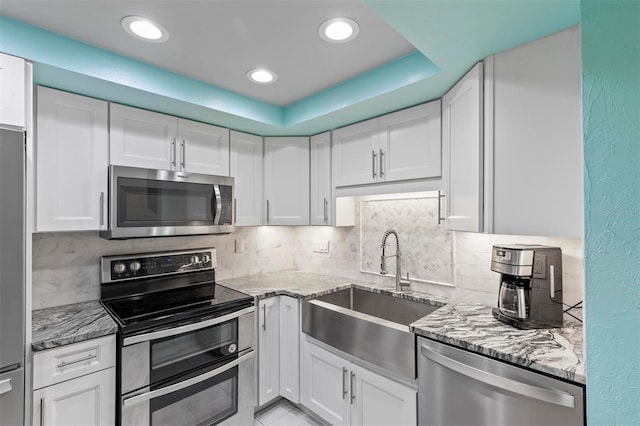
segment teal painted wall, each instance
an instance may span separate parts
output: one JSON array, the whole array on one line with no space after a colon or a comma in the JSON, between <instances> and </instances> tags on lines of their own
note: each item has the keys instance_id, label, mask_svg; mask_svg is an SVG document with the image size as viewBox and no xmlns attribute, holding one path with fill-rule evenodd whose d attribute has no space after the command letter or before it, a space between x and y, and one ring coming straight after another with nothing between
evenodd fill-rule
<instances>
[{"instance_id":1,"label":"teal painted wall","mask_svg":"<svg viewBox=\"0 0 640 426\"><path fill-rule=\"evenodd\" d=\"M589 425L640 425L640 1L601 1L583 0L581 4L583 80L583 114L585 177L585 291L587 398L587 419Z\"/></svg>"}]
</instances>

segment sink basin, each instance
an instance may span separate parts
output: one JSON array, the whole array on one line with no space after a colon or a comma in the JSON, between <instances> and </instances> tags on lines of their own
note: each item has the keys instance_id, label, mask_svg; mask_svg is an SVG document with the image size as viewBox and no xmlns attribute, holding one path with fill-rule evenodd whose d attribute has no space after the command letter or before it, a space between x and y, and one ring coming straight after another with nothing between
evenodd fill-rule
<instances>
[{"instance_id":1,"label":"sink basin","mask_svg":"<svg viewBox=\"0 0 640 426\"><path fill-rule=\"evenodd\" d=\"M349 288L305 301L302 306L302 330L306 334L329 345L411 381L415 379L414 335L409 331L409 324L440 308L429 304L405 299L388 294L382 294L355 288Z\"/></svg>"}]
</instances>

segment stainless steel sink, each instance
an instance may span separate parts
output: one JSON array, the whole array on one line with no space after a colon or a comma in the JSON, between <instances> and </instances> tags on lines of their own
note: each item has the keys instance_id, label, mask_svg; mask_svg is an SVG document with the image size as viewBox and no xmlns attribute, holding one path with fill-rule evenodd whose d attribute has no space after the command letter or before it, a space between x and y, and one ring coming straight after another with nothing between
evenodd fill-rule
<instances>
[{"instance_id":1,"label":"stainless steel sink","mask_svg":"<svg viewBox=\"0 0 640 426\"><path fill-rule=\"evenodd\" d=\"M382 294L355 288L350 288L304 301L302 308L302 329L304 333L331 346L406 378L411 381L415 379L414 335L409 331L409 324L436 310L440 306L399 298L389 294Z\"/></svg>"}]
</instances>

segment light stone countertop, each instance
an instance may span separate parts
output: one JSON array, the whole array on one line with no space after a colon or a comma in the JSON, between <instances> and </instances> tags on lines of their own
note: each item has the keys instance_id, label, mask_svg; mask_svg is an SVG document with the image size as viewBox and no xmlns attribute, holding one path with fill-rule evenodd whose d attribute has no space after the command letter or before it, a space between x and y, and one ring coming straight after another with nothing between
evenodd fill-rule
<instances>
[{"instance_id":1,"label":"light stone countertop","mask_svg":"<svg viewBox=\"0 0 640 426\"><path fill-rule=\"evenodd\" d=\"M219 284L261 299L280 295L284 295L296 298L305 299L316 297L352 287L359 288L379 293L390 294L396 297L428 303L435 306L444 306L447 301L445 297L419 292L396 292L393 286L377 284L350 279L308 272L296 271L284 271L237 278L220 281Z\"/></svg>"},{"instance_id":2,"label":"light stone countertop","mask_svg":"<svg viewBox=\"0 0 640 426\"><path fill-rule=\"evenodd\" d=\"M585 370L583 348L583 332L582 323L565 321L564 328L521 330L501 322L492 316L490 307L478 304L452 304L439 309L410 325L412 331L418 335L521 366L585 385Z\"/></svg>"},{"instance_id":3,"label":"light stone countertop","mask_svg":"<svg viewBox=\"0 0 640 426\"><path fill-rule=\"evenodd\" d=\"M102 306L99 301L90 301L49 308L41 309L32 311L32 348L34 352L53 348L117 333L117 325L106 310Z\"/></svg>"}]
</instances>

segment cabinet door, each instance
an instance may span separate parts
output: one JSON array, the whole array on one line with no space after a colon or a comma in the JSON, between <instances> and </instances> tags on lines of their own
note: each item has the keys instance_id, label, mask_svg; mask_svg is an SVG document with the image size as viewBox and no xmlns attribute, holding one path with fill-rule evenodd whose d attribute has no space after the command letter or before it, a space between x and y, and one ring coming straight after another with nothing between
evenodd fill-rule
<instances>
[{"instance_id":1,"label":"cabinet door","mask_svg":"<svg viewBox=\"0 0 640 426\"><path fill-rule=\"evenodd\" d=\"M270 137L265 139L265 187L266 209L266 225L309 225L309 137Z\"/></svg>"},{"instance_id":2,"label":"cabinet door","mask_svg":"<svg viewBox=\"0 0 640 426\"><path fill-rule=\"evenodd\" d=\"M73 231L106 229L108 170L108 104L102 101L38 86L37 93L36 183L36 228L37 232L54 231Z\"/></svg>"},{"instance_id":3,"label":"cabinet door","mask_svg":"<svg viewBox=\"0 0 640 426\"><path fill-rule=\"evenodd\" d=\"M349 362L307 341L302 334L301 350L300 391L300 403L311 410L329 423L336 426L350 424L349 368Z\"/></svg>"},{"instance_id":4,"label":"cabinet door","mask_svg":"<svg viewBox=\"0 0 640 426\"><path fill-rule=\"evenodd\" d=\"M280 392L279 388L280 372L280 353L279 330L280 325L279 308L279 297L273 297L260 300L258 308L258 405L262 406L278 396Z\"/></svg>"},{"instance_id":5,"label":"cabinet door","mask_svg":"<svg viewBox=\"0 0 640 426\"><path fill-rule=\"evenodd\" d=\"M335 187L372 183L378 181L379 171L379 119L375 118L333 131L333 179Z\"/></svg>"},{"instance_id":6,"label":"cabinet door","mask_svg":"<svg viewBox=\"0 0 640 426\"><path fill-rule=\"evenodd\" d=\"M322 134L310 137L310 179L311 185L310 192L311 214L311 225L332 225L331 169L331 136L330 131Z\"/></svg>"},{"instance_id":7,"label":"cabinet door","mask_svg":"<svg viewBox=\"0 0 640 426\"><path fill-rule=\"evenodd\" d=\"M445 183L446 227L451 230L482 232L483 212L483 87L482 63L479 63L442 98L443 159L443 175Z\"/></svg>"},{"instance_id":8,"label":"cabinet door","mask_svg":"<svg viewBox=\"0 0 640 426\"><path fill-rule=\"evenodd\" d=\"M263 137L234 131L230 132L230 176L235 178L235 199L234 201L235 221L236 226L255 226L263 224Z\"/></svg>"},{"instance_id":9,"label":"cabinet door","mask_svg":"<svg viewBox=\"0 0 640 426\"><path fill-rule=\"evenodd\" d=\"M109 426L115 424L115 368L104 370L37 390L33 394L33 425L42 426L66 426L71 425L94 426Z\"/></svg>"},{"instance_id":10,"label":"cabinet door","mask_svg":"<svg viewBox=\"0 0 640 426\"><path fill-rule=\"evenodd\" d=\"M178 162L177 129L177 118L158 113L116 104L110 104L110 164L154 169L175 170Z\"/></svg>"},{"instance_id":11,"label":"cabinet door","mask_svg":"<svg viewBox=\"0 0 640 426\"><path fill-rule=\"evenodd\" d=\"M580 33L579 28L572 28L495 55L485 64L485 110L493 114L493 119L487 116L486 122L487 166L492 162L487 188L488 232L503 234L578 237L583 237L583 183Z\"/></svg>"},{"instance_id":12,"label":"cabinet door","mask_svg":"<svg viewBox=\"0 0 640 426\"><path fill-rule=\"evenodd\" d=\"M439 100L396 112L380 117L380 126L379 173L381 180L388 181L438 177L441 175L441 104Z\"/></svg>"},{"instance_id":13,"label":"cabinet door","mask_svg":"<svg viewBox=\"0 0 640 426\"><path fill-rule=\"evenodd\" d=\"M26 76L25 61L21 58L0 53L0 124L2 124L24 128L26 124Z\"/></svg>"},{"instance_id":14,"label":"cabinet door","mask_svg":"<svg viewBox=\"0 0 640 426\"><path fill-rule=\"evenodd\" d=\"M351 369L351 391L352 395L351 423L358 426L417 425L417 392L413 389L360 367L352 364Z\"/></svg>"},{"instance_id":15,"label":"cabinet door","mask_svg":"<svg viewBox=\"0 0 640 426\"><path fill-rule=\"evenodd\" d=\"M180 148L178 169L194 173L198 173L227 176L229 175L229 130L225 128L215 126L183 119L178 119L178 139Z\"/></svg>"},{"instance_id":16,"label":"cabinet door","mask_svg":"<svg viewBox=\"0 0 640 426\"><path fill-rule=\"evenodd\" d=\"M299 403L299 350L300 328L299 308L298 299L285 296L280 296L279 306L280 316L280 395L292 402Z\"/></svg>"}]
</instances>

